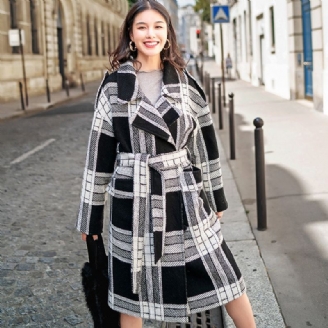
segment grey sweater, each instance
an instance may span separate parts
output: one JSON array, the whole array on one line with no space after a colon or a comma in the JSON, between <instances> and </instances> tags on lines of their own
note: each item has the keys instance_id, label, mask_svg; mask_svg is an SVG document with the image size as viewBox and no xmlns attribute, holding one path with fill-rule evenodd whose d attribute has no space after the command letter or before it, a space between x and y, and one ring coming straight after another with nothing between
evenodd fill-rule
<instances>
[{"instance_id":1,"label":"grey sweater","mask_svg":"<svg viewBox=\"0 0 328 328\"><path fill-rule=\"evenodd\" d=\"M145 95L151 102L154 105L159 98L161 93L162 82L163 76L163 71L161 70L156 70L154 71L149 72L141 71L137 72L137 78L142 91Z\"/></svg>"}]
</instances>

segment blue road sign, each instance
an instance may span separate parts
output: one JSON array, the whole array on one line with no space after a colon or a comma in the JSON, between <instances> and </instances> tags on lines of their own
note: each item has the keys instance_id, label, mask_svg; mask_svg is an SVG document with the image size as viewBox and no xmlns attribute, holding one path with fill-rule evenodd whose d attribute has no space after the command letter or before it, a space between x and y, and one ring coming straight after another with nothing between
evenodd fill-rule
<instances>
[{"instance_id":1,"label":"blue road sign","mask_svg":"<svg viewBox=\"0 0 328 328\"><path fill-rule=\"evenodd\" d=\"M227 5L211 5L211 17L212 23L229 23L230 21L230 13L229 6Z\"/></svg>"}]
</instances>

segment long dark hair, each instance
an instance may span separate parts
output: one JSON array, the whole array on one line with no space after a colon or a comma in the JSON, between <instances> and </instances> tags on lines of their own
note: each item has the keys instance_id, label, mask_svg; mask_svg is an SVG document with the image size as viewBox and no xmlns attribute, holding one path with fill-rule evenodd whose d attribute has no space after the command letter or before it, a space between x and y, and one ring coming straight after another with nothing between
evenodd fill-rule
<instances>
[{"instance_id":1,"label":"long dark hair","mask_svg":"<svg viewBox=\"0 0 328 328\"><path fill-rule=\"evenodd\" d=\"M180 72L185 68L186 64L182 57L177 44L176 35L171 20L170 16L165 7L155 0L139 0L130 9L124 21L120 31L119 43L116 49L111 53L109 53L109 61L112 68L114 70L118 69L120 65L129 60L131 60L139 66L138 69L141 69L141 63L136 60L137 55L137 51L131 51L129 47L130 37L130 32L136 15L146 10L153 9L163 16L167 25L168 33L167 37L170 43L170 47L166 50L163 49L160 54L162 69L164 66L164 61L167 61L175 67ZM166 43L165 48L168 47Z\"/></svg>"}]
</instances>

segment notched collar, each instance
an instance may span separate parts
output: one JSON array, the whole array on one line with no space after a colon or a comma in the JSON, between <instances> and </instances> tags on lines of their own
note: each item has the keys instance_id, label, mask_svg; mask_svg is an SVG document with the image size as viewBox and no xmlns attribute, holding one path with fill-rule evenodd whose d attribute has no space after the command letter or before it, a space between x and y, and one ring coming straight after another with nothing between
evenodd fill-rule
<instances>
[{"instance_id":1,"label":"notched collar","mask_svg":"<svg viewBox=\"0 0 328 328\"><path fill-rule=\"evenodd\" d=\"M169 127L180 118L183 113L178 104L182 102L181 93L182 84L180 80L179 74L173 66L167 62L164 63L163 78L160 100L154 105L150 103L143 93L138 82L137 73L131 61L128 61L119 67L117 77L117 99L118 103L125 104L132 102L138 99L139 100L135 114L130 117L130 124L138 128L161 138L174 145L175 145L174 139L170 132ZM169 109L162 112L160 107Z\"/></svg>"}]
</instances>

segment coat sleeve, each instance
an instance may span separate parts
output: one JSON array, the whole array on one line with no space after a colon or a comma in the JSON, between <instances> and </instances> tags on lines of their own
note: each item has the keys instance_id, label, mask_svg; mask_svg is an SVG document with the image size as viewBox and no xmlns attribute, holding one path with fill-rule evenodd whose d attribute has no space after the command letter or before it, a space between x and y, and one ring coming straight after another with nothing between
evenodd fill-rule
<instances>
[{"instance_id":1,"label":"coat sleeve","mask_svg":"<svg viewBox=\"0 0 328 328\"><path fill-rule=\"evenodd\" d=\"M202 171L203 183L203 187L211 207L216 212L224 211L229 207L225 197L219 153L218 145L212 120L208 104L206 103L205 94L194 79L188 81L191 82L190 102L196 117L196 124L194 132L189 142L188 147L190 151L193 164Z\"/></svg>"},{"instance_id":2,"label":"coat sleeve","mask_svg":"<svg viewBox=\"0 0 328 328\"><path fill-rule=\"evenodd\" d=\"M101 234L103 227L103 222L106 188L110 181L114 168L115 163L117 142L114 135L109 98L103 86L98 93L96 100L95 109L90 133L82 186L81 198L76 226L79 231L88 234Z\"/></svg>"}]
</instances>

